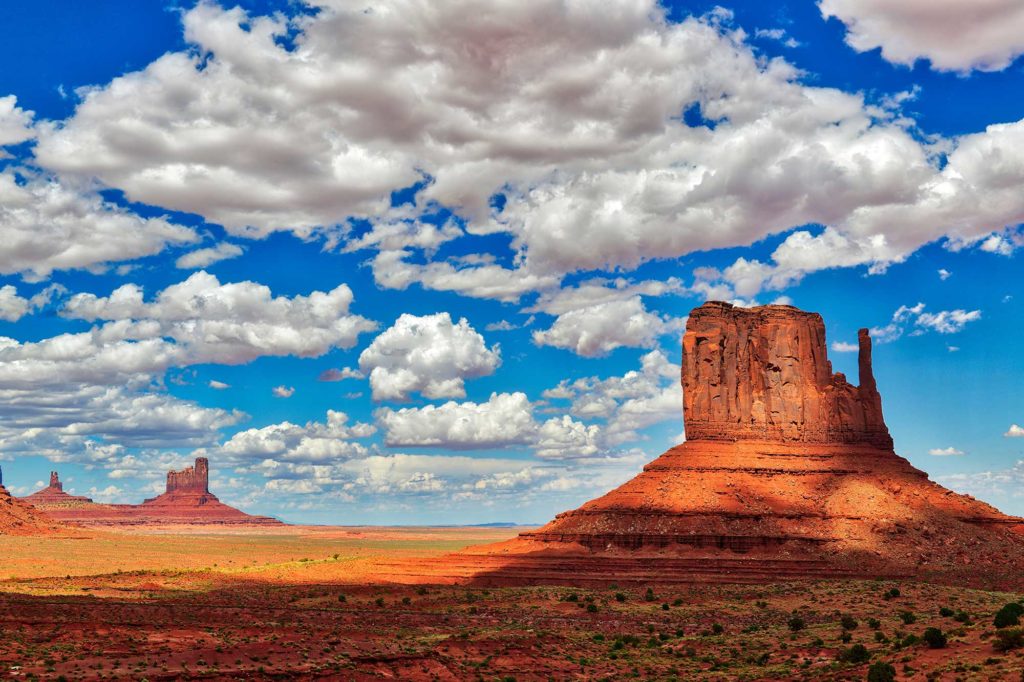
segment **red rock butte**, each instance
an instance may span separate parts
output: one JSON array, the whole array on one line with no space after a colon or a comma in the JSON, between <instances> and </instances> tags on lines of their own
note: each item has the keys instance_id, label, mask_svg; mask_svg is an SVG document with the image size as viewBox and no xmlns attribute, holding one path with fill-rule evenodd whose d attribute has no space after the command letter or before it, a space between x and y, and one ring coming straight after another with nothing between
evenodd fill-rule
<instances>
[{"instance_id":1,"label":"red rock butte","mask_svg":"<svg viewBox=\"0 0 1024 682\"><path fill-rule=\"evenodd\" d=\"M63 485L56 471L51 471L48 486L24 498L24 501L38 508L45 507L74 507L92 504L92 500L87 497L70 495L63 490Z\"/></svg>"},{"instance_id":2,"label":"red rock butte","mask_svg":"<svg viewBox=\"0 0 1024 682\"><path fill-rule=\"evenodd\" d=\"M989 505L941 487L894 452L873 373L871 339L866 329L859 332L859 386L851 385L843 374L831 372L821 315L782 305L743 308L711 301L691 311L682 344L683 409L687 440L649 463L639 475L613 491L512 540L469 549L439 561L395 568L395 580L443 580L484 584L579 584L695 582L767 582L798 578L906 576L970 584L1023 584L1020 566L1024 564L1024 519L1007 516Z\"/></svg>"},{"instance_id":3,"label":"red rock butte","mask_svg":"<svg viewBox=\"0 0 1024 682\"><path fill-rule=\"evenodd\" d=\"M90 526L200 525L249 526L284 525L278 520L270 517L250 515L223 503L209 491L209 461L205 458L197 458L194 465L181 471L171 471L167 473L166 492L139 505L115 504L97 504L86 498L68 496L64 493L56 473L52 473L50 486L24 499L54 519Z\"/></svg>"}]
</instances>

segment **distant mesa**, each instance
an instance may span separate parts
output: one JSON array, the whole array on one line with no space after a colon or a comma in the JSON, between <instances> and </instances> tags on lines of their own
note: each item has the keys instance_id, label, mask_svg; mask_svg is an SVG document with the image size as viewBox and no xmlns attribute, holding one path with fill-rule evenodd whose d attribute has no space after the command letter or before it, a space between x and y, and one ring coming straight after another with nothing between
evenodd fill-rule
<instances>
[{"instance_id":1,"label":"distant mesa","mask_svg":"<svg viewBox=\"0 0 1024 682\"><path fill-rule=\"evenodd\" d=\"M197 458L194 465L179 471L171 471L167 473L166 492L139 505L117 504L98 504L87 498L66 495L56 472L51 472L50 486L29 496L25 500L54 519L83 525L102 526L189 525L262 526L285 525L280 521L271 517L250 515L223 503L209 491L209 462L207 458Z\"/></svg>"},{"instance_id":2,"label":"distant mesa","mask_svg":"<svg viewBox=\"0 0 1024 682\"><path fill-rule=\"evenodd\" d=\"M894 452L873 373L871 340L867 330L859 331L859 386L831 370L821 315L782 305L743 308L712 301L691 311L682 344L683 409L687 440L649 463L638 476L618 488L510 541L473 548L432 563L394 567L396 580L454 580L481 584L655 582L769 582L798 578L906 576L981 585L1024 585L1024 519L1005 515L989 505L941 487Z\"/></svg>"}]
</instances>

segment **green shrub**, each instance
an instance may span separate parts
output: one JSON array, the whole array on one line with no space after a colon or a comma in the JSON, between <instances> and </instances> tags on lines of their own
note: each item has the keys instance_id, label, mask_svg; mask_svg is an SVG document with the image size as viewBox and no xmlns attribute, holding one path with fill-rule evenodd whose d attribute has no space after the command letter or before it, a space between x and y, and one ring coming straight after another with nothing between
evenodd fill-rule
<instances>
[{"instance_id":1,"label":"green shrub","mask_svg":"<svg viewBox=\"0 0 1024 682\"><path fill-rule=\"evenodd\" d=\"M944 606L939 609L939 615L943 617L952 617L955 613L953 609Z\"/></svg>"},{"instance_id":2,"label":"green shrub","mask_svg":"<svg viewBox=\"0 0 1024 682\"><path fill-rule=\"evenodd\" d=\"M599 611L597 605L593 603L589 603L586 608L587 611L591 613L595 613Z\"/></svg>"},{"instance_id":3,"label":"green shrub","mask_svg":"<svg viewBox=\"0 0 1024 682\"><path fill-rule=\"evenodd\" d=\"M868 618L868 624L869 628L873 630L877 630L881 627L881 622L875 618Z\"/></svg>"},{"instance_id":4,"label":"green shrub","mask_svg":"<svg viewBox=\"0 0 1024 682\"><path fill-rule=\"evenodd\" d=\"M929 627L924 632L922 639L931 649L938 649L945 648L947 644L947 637L939 628Z\"/></svg>"},{"instance_id":5,"label":"green shrub","mask_svg":"<svg viewBox=\"0 0 1024 682\"><path fill-rule=\"evenodd\" d=\"M720 624L716 623L712 625L712 632L717 635L722 634L724 631L724 627Z\"/></svg>"},{"instance_id":6,"label":"green shrub","mask_svg":"<svg viewBox=\"0 0 1024 682\"><path fill-rule=\"evenodd\" d=\"M1017 649L1024 647L1024 628L1004 628L999 630L995 633L996 639L993 645L996 650L1002 652Z\"/></svg>"},{"instance_id":7,"label":"green shrub","mask_svg":"<svg viewBox=\"0 0 1024 682\"><path fill-rule=\"evenodd\" d=\"M615 597L616 601L621 602L625 602L626 600L626 596L625 594L621 592L616 592Z\"/></svg>"},{"instance_id":8,"label":"green shrub","mask_svg":"<svg viewBox=\"0 0 1024 682\"><path fill-rule=\"evenodd\" d=\"M844 643L849 643L852 639L852 634L848 631L843 630L840 636L840 640Z\"/></svg>"},{"instance_id":9,"label":"green shrub","mask_svg":"<svg viewBox=\"0 0 1024 682\"><path fill-rule=\"evenodd\" d=\"M1021 616L1024 615L1024 607L1014 601L1003 606L995 615L994 622L995 627L999 628L1003 628L1011 626L1019 625Z\"/></svg>"},{"instance_id":10,"label":"green shrub","mask_svg":"<svg viewBox=\"0 0 1024 682\"><path fill-rule=\"evenodd\" d=\"M913 624L916 620L916 615L909 611L902 611L899 615L903 623L908 625Z\"/></svg>"},{"instance_id":11,"label":"green shrub","mask_svg":"<svg viewBox=\"0 0 1024 682\"><path fill-rule=\"evenodd\" d=\"M841 621L841 625L844 630L854 630L859 626L858 622L851 615L847 614L842 616Z\"/></svg>"},{"instance_id":12,"label":"green shrub","mask_svg":"<svg viewBox=\"0 0 1024 682\"><path fill-rule=\"evenodd\" d=\"M851 647L840 652L838 656L840 661L853 664L858 664L866 662L870 659L871 654L863 644L856 644Z\"/></svg>"},{"instance_id":13,"label":"green shrub","mask_svg":"<svg viewBox=\"0 0 1024 682\"><path fill-rule=\"evenodd\" d=\"M788 626L791 631L796 632L801 630L805 628L806 626L804 619L799 616L794 616L788 620Z\"/></svg>"},{"instance_id":14,"label":"green shrub","mask_svg":"<svg viewBox=\"0 0 1024 682\"><path fill-rule=\"evenodd\" d=\"M655 601L655 595L652 587L648 587L646 591L644 597L644 601L651 602Z\"/></svg>"},{"instance_id":15,"label":"green shrub","mask_svg":"<svg viewBox=\"0 0 1024 682\"><path fill-rule=\"evenodd\" d=\"M883 661L877 661L869 667L867 675L867 682L895 682L895 676L896 672L894 667L890 664Z\"/></svg>"},{"instance_id":16,"label":"green shrub","mask_svg":"<svg viewBox=\"0 0 1024 682\"><path fill-rule=\"evenodd\" d=\"M899 588L892 588L883 594L883 598L887 600L897 598L901 595Z\"/></svg>"}]
</instances>

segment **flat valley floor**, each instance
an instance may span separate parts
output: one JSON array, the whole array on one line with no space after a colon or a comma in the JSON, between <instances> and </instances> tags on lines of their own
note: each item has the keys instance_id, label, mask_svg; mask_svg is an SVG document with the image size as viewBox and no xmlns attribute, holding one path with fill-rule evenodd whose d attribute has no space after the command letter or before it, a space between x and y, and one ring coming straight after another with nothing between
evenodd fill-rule
<instances>
[{"instance_id":1,"label":"flat valley floor","mask_svg":"<svg viewBox=\"0 0 1024 682\"><path fill-rule=\"evenodd\" d=\"M1006 630L993 627L993 615L1008 602L1020 602L1024 595L891 580L733 585L488 588L454 585L401 585L382 582L391 565L436 558L464 547L511 538L520 528L396 528L298 527L257 531L243 529L201 533L182 528L125 532L86 529L65 537L0 537L0 679L93 680L519 680L866 680L872 663L891 663L897 680L1024 680L1024 648L1005 648ZM946 645L935 649L922 639L927 628L940 629Z\"/></svg>"}]
</instances>

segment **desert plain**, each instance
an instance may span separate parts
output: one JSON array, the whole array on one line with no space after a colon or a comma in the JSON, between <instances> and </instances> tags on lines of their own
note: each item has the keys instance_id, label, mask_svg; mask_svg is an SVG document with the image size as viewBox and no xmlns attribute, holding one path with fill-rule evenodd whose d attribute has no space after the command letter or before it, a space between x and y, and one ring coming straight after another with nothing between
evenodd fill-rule
<instances>
[{"instance_id":1,"label":"desert plain","mask_svg":"<svg viewBox=\"0 0 1024 682\"><path fill-rule=\"evenodd\" d=\"M82 528L54 536L0 536L0 668L5 679L74 680L262 679L429 680L865 680L873 664L890 664L898 680L1020 680L1024 674L1024 648L1006 649L992 619L1005 604L1024 600L1022 592L966 588L904 580L795 581L763 584L692 583L687 585L644 583L573 586L571 574L558 586L494 587L473 579L426 584L412 577L423 560L439 561L464 547L510 539L524 528L374 528L302 527L203 530L167 527L124 531ZM933 627L947 640L935 649L924 636Z\"/></svg>"}]
</instances>

